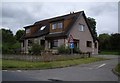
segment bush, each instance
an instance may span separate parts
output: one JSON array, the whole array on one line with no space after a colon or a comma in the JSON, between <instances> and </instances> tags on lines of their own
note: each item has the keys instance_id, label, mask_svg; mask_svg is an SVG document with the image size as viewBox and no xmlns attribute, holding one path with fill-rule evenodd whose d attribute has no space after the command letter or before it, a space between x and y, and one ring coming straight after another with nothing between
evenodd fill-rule
<instances>
[{"instance_id":1,"label":"bush","mask_svg":"<svg viewBox=\"0 0 120 83\"><path fill-rule=\"evenodd\" d=\"M65 45L60 45L62 46L58 47L58 52L62 54L69 54L70 52L70 51L69 47L65 47Z\"/></svg>"},{"instance_id":2,"label":"bush","mask_svg":"<svg viewBox=\"0 0 120 83\"><path fill-rule=\"evenodd\" d=\"M76 53L80 53L82 52L78 49L80 48L74 47L73 52Z\"/></svg>"},{"instance_id":3,"label":"bush","mask_svg":"<svg viewBox=\"0 0 120 83\"><path fill-rule=\"evenodd\" d=\"M38 44L33 44L31 48L30 50L29 48L29 52L31 52L33 54L41 54L41 50L43 50L43 47Z\"/></svg>"}]
</instances>

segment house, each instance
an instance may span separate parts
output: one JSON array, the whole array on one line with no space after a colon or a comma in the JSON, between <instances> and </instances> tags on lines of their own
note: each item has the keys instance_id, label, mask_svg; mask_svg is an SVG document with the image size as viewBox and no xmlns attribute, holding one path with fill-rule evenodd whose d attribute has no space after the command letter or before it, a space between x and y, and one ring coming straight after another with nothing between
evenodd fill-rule
<instances>
[{"instance_id":1,"label":"house","mask_svg":"<svg viewBox=\"0 0 120 83\"><path fill-rule=\"evenodd\" d=\"M31 45L31 43L37 43L44 47L45 50L54 49L62 45L69 46L71 41L73 42L74 46L75 47L79 48L82 52L91 52L93 54L98 54L98 42L93 33L89 25L88 24L84 11L79 11L81 12L75 12L65 15L52 18L43 20L41 21L36 22L32 25L24 27L25 29L25 33L21 39L21 49L22 49L24 53L28 53L28 50Z\"/></svg>"}]
</instances>

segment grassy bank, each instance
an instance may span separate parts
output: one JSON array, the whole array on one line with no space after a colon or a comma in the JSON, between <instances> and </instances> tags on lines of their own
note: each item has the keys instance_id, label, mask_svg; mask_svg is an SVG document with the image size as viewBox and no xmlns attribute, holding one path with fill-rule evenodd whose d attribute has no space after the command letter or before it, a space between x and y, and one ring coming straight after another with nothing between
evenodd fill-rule
<instances>
[{"instance_id":1,"label":"grassy bank","mask_svg":"<svg viewBox=\"0 0 120 83\"><path fill-rule=\"evenodd\" d=\"M116 51L102 51L98 54L103 55L120 55L120 52Z\"/></svg>"},{"instance_id":2,"label":"grassy bank","mask_svg":"<svg viewBox=\"0 0 120 83\"><path fill-rule=\"evenodd\" d=\"M24 61L10 60L2 60L2 69L44 69L53 68L66 67L74 65L83 64L94 62L98 61L107 60L103 58L99 58L91 57L93 58L89 58L77 59L71 60L59 61L45 62L36 62Z\"/></svg>"},{"instance_id":3,"label":"grassy bank","mask_svg":"<svg viewBox=\"0 0 120 83\"><path fill-rule=\"evenodd\" d=\"M115 71L119 73L120 75L120 63L115 67Z\"/></svg>"}]
</instances>

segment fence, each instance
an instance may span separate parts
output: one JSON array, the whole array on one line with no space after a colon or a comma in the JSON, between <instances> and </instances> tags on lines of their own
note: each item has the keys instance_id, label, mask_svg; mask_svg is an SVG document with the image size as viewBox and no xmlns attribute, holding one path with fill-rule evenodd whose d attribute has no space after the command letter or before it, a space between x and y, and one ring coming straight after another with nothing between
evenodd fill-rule
<instances>
[{"instance_id":1,"label":"fence","mask_svg":"<svg viewBox=\"0 0 120 83\"><path fill-rule=\"evenodd\" d=\"M84 58L82 57L86 55L74 54L72 55L42 55L44 56L40 55L42 56L38 55L39 56L35 55L4 55L3 54L2 59L14 60L18 60L29 61L51 61L64 60L73 59Z\"/></svg>"}]
</instances>

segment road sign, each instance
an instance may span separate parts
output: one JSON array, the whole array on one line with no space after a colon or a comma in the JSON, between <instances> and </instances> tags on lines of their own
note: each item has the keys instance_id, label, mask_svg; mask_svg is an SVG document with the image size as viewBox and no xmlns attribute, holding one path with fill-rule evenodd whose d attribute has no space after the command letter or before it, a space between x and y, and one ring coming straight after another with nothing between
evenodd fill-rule
<instances>
[{"instance_id":1,"label":"road sign","mask_svg":"<svg viewBox=\"0 0 120 83\"><path fill-rule=\"evenodd\" d=\"M73 49L74 47L74 43L72 43L74 42L70 43L70 48Z\"/></svg>"},{"instance_id":2,"label":"road sign","mask_svg":"<svg viewBox=\"0 0 120 83\"><path fill-rule=\"evenodd\" d=\"M73 36L71 34L68 39L68 43L70 43L75 42L73 40Z\"/></svg>"}]
</instances>

